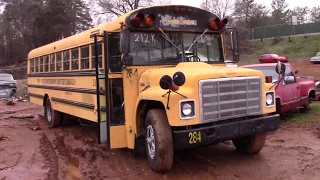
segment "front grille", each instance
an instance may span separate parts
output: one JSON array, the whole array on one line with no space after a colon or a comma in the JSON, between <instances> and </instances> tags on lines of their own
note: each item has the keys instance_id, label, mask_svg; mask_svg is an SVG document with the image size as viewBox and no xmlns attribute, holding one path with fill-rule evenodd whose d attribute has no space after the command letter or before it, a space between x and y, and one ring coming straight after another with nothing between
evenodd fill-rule
<instances>
[{"instance_id":1,"label":"front grille","mask_svg":"<svg viewBox=\"0 0 320 180\"><path fill-rule=\"evenodd\" d=\"M4 90L2 89L8 89L13 88L9 85L0 85L0 89Z\"/></svg>"},{"instance_id":2,"label":"front grille","mask_svg":"<svg viewBox=\"0 0 320 180\"><path fill-rule=\"evenodd\" d=\"M261 113L261 77L235 77L233 78L225 78L202 80L199 83L200 112L201 123L203 123L233 118L259 114Z\"/></svg>"}]
</instances>

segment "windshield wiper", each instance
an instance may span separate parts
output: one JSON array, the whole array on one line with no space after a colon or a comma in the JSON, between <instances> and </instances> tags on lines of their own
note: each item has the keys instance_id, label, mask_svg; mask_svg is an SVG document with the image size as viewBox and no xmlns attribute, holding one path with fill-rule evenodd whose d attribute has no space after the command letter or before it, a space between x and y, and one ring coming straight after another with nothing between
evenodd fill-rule
<instances>
[{"instance_id":1,"label":"windshield wiper","mask_svg":"<svg viewBox=\"0 0 320 180\"><path fill-rule=\"evenodd\" d=\"M198 38L193 41L193 42L187 50L188 52L192 46L193 46L195 42L199 40L208 30L207 28Z\"/></svg>"},{"instance_id":2,"label":"windshield wiper","mask_svg":"<svg viewBox=\"0 0 320 180\"><path fill-rule=\"evenodd\" d=\"M169 42L175 47L179 50L179 53L181 51L179 47L174 44L170 39L170 38L166 36L166 35L162 30L161 28L158 29L161 31L162 35L164 38L165 39Z\"/></svg>"}]
</instances>

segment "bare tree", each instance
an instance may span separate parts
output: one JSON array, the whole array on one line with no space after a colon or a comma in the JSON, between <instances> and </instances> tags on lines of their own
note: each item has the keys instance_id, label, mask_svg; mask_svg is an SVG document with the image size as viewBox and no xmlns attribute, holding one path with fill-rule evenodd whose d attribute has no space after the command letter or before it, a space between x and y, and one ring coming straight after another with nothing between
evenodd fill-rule
<instances>
[{"instance_id":1,"label":"bare tree","mask_svg":"<svg viewBox=\"0 0 320 180\"><path fill-rule=\"evenodd\" d=\"M95 18L95 24L99 24L103 22L104 21L108 21L112 19L113 18L121 16L121 15L138 8L148 6L155 5L159 5L170 4L172 0L88 0L88 1L91 6L92 16L96 17Z\"/></svg>"},{"instance_id":2,"label":"bare tree","mask_svg":"<svg viewBox=\"0 0 320 180\"><path fill-rule=\"evenodd\" d=\"M287 15L289 11L288 6L288 2L287 4L286 0L272 0L272 1L271 5L273 10L272 12L273 20L275 24L281 24L286 22L287 20Z\"/></svg>"},{"instance_id":3,"label":"bare tree","mask_svg":"<svg viewBox=\"0 0 320 180\"><path fill-rule=\"evenodd\" d=\"M310 18L311 22L315 22L320 21L320 6L316 7L313 7L311 11L310 12Z\"/></svg>"},{"instance_id":4,"label":"bare tree","mask_svg":"<svg viewBox=\"0 0 320 180\"><path fill-rule=\"evenodd\" d=\"M288 14L288 18L289 22L292 16L297 16L298 24L301 24L306 23L308 14L309 14L310 10L307 6L303 7L295 7L293 10L289 10Z\"/></svg>"},{"instance_id":5,"label":"bare tree","mask_svg":"<svg viewBox=\"0 0 320 180\"><path fill-rule=\"evenodd\" d=\"M235 7L234 9L233 16L237 22L241 22L242 25L244 21L244 28L249 28L249 21L252 16L251 10L253 9L254 5L254 0L236 0L234 6Z\"/></svg>"},{"instance_id":6,"label":"bare tree","mask_svg":"<svg viewBox=\"0 0 320 180\"><path fill-rule=\"evenodd\" d=\"M227 13L231 11L233 8L233 6L230 0L204 0L201 5L202 8L207 10L211 12L216 14L222 19L228 16L228 14Z\"/></svg>"}]
</instances>

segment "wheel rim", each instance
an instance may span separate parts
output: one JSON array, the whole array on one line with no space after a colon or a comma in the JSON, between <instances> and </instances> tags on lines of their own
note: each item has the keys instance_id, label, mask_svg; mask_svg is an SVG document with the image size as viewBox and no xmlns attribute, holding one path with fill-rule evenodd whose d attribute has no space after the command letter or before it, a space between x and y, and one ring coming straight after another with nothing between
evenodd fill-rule
<instances>
[{"instance_id":1,"label":"wheel rim","mask_svg":"<svg viewBox=\"0 0 320 180\"><path fill-rule=\"evenodd\" d=\"M153 127L150 125L148 125L147 130L147 138L146 138L148 150L149 157L152 159L154 159L155 153L155 139Z\"/></svg>"},{"instance_id":2,"label":"wheel rim","mask_svg":"<svg viewBox=\"0 0 320 180\"><path fill-rule=\"evenodd\" d=\"M49 103L47 103L46 109L47 113L46 111L47 117L47 119L49 123L51 122L52 118L51 112L51 108Z\"/></svg>"}]
</instances>

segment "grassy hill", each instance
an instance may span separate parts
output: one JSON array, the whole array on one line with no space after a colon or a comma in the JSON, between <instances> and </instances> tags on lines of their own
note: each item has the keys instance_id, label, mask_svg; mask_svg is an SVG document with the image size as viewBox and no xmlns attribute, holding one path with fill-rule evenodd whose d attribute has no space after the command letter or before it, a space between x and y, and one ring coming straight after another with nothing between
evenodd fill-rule
<instances>
[{"instance_id":1,"label":"grassy hill","mask_svg":"<svg viewBox=\"0 0 320 180\"><path fill-rule=\"evenodd\" d=\"M304 36L291 37L289 42L289 37L284 37L277 39L264 39L261 43L261 40L255 40L250 42L251 49L251 53L247 53L241 52L241 58L239 64L257 63L259 58L262 54L269 53L274 53L283 56L287 56L290 63L291 62L301 61L303 60L308 61L312 57L318 52L320 52L320 35L312 35L304 37Z\"/></svg>"}]
</instances>

